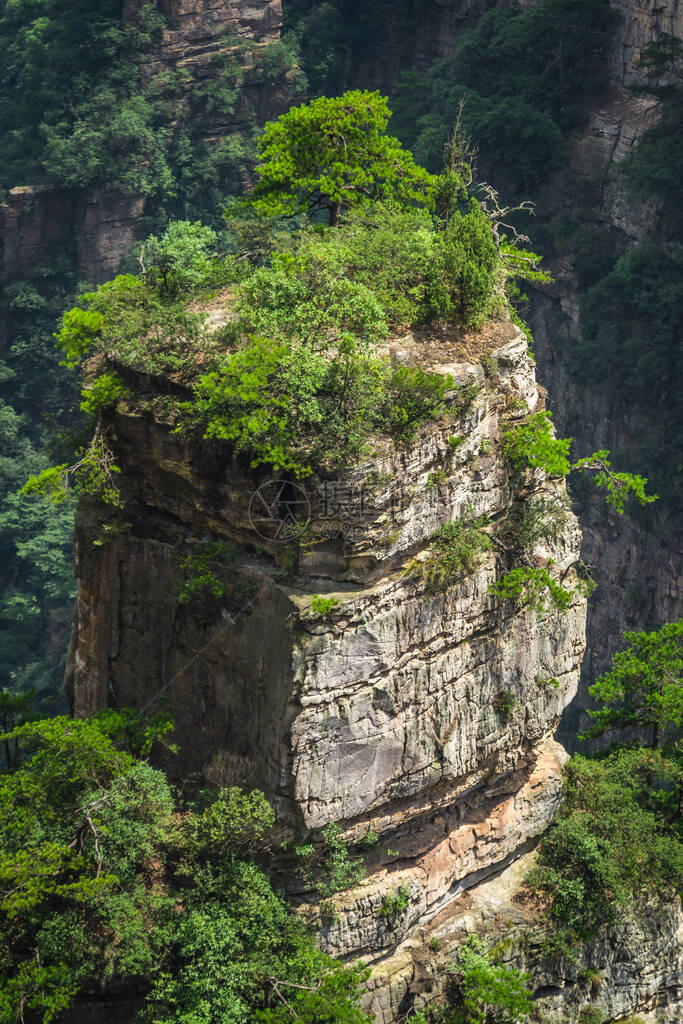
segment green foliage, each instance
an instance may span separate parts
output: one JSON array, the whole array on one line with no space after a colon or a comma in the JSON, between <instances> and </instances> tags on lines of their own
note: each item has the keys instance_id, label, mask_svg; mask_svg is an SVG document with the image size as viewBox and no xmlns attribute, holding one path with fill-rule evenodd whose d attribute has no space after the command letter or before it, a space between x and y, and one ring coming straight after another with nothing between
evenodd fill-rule
<instances>
[{"instance_id":1,"label":"green foliage","mask_svg":"<svg viewBox=\"0 0 683 1024\"><path fill-rule=\"evenodd\" d=\"M30 496L34 495L52 502L56 505L61 505L67 502L71 496L89 496L104 505L116 510L123 509L123 501L117 480L121 472L120 468L115 464L113 455L99 429L87 449L81 452L78 461L70 466L66 464L46 469L34 476L30 477L21 490L20 495Z\"/></svg>"},{"instance_id":2,"label":"green foliage","mask_svg":"<svg viewBox=\"0 0 683 1024\"><path fill-rule=\"evenodd\" d=\"M612 470L609 458L609 451L603 450L579 460L571 466L571 471L582 470L593 470L597 471L592 480L594 484L605 491L605 501L621 514L624 512L626 500L632 498L641 505L650 504L658 499L658 495L646 495L645 490L648 480L641 475L622 472L616 472Z\"/></svg>"},{"instance_id":3,"label":"green foliage","mask_svg":"<svg viewBox=\"0 0 683 1024\"><path fill-rule=\"evenodd\" d=\"M335 823L329 823L322 831L322 844L307 843L299 845L294 849L299 863L298 869L300 876L308 888L315 890L324 902L332 903L332 897L337 893L357 885L365 875L364 859L350 855L348 846L343 840L343 829Z\"/></svg>"},{"instance_id":4,"label":"green foliage","mask_svg":"<svg viewBox=\"0 0 683 1024\"><path fill-rule=\"evenodd\" d=\"M277 120L268 124L258 143L260 162L257 166L259 177L252 200L256 208L268 214L290 214L300 211L321 209L328 211L330 224L337 226L342 208L353 208L382 199L394 198L406 203L424 198L430 183L430 176L415 164L410 154L385 132L390 113L385 99L380 94L355 90L336 98L323 97L291 109Z\"/></svg>"},{"instance_id":5,"label":"green foliage","mask_svg":"<svg viewBox=\"0 0 683 1024\"><path fill-rule=\"evenodd\" d=\"M255 1020L263 1024L290 1024L293 1020L305 1024L372 1024L373 1019L363 1012L360 1006L359 984L368 974L359 968L345 967L323 976L318 983L303 990L289 987L279 981L276 992L279 1002L277 1007L257 1012Z\"/></svg>"},{"instance_id":6,"label":"green foliage","mask_svg":"<svg viewBox=\"0 0 683 1024\"><path fill-rule=\"evenodd\" d=\"M185 428L199 426L205 437L223 439L233 443L237 452L248 451L253 466L262 463L303 476L310 474L314 465L339 463L360 451L365 441L381 385L380 369L375 359L349 342L331 360L303 345L279 343L255 337L223 360L219 369L200 378L193 400L181 406Z\"/></svg>"},{"instance_id":7,"label":"green foliage","mask_svg":"<svg viewBox=\"0 0 683 1024\"><path fill-rule=\"evenodd\" d=\"M334 608L339 605L339 600L333 597L325 598L316 594L312 596L310 608L314 614L325 616L331 613Z\"/></svg>"},{"instance_id":8,"label":"green foliage","mask_svg":"<svg viewBox=\"0 0 683 1024\"><path fill-rule=\"evenodd\" d=\"M548 569L541 567L522 566L509 570L493 584L489 588L489 593L504 600L511 601L516 608L526 607L541 614L549 610L547 602L548 597L552 606L563 612L570 607L577 591L573 591L565 587L552 577Z\"/></svg>"},{"instance_id":9,"label":"green foliage","mask_svg":"<svg viewBox=\"0 0 683 1024\"><path fill-rule=\"evenodd\" d=\"M454 386L451 376L426 372L421 367L399 366L391 369L385 374L383 400L379 415L381 424L392 436L405 443L411 441L415 436L420 425L427 421L438 418L445 410L444 395Z\"/></svg>"},{"instance_id":10,"label":"green foliage","mask_svg":"<svg viewBox=\"0 0 683 1024\"><path fill-rule=\"evenodd\" d=\"M125 273L99 286L96 291L79 295L80 306L64 314L62 328L57 338L58 345L65 354L67 365L74 366L87 354L105 354L111 365L129 367L149 373L170 372L191 378L196 376L198 356L205 351L209 342L203 327L205 316L187 310L184 298L170 297L136 276ZM175 281L195 279L188 270L185 277L177 277ZM159 287L164 288L163 279L158 278Z\"/></svg>"},{"instance_id":11,"label":"green foliage","mask_svg":"<svg viewBox=\"0 0 683 1024\"><path fill-rule=\"evenodd\" d=\"M508 690L502 690L497 693L493 701L493 705L497 713L504 722L509 721L519 704L513 693Z\"/></svg>"},{"instance_id":12,"label":"green foliage","mask_svg":"<svg viewBox=\"0 0 683 1024\"><path fill-rule=\"evenodd\" d=\"M480 326L490 311L489 304L494 288L496 270L499 266L499 259L489 220L481 206L475 199L471 199L466 213L456 213L450 220L446 229L445 269L448 281L455 294L456 309L459 321L469 327Z\"/></svg>"},{"instance_id":13,"label":"green foliage","mask_svg":"<svg viewBox=\"0 0 683 1024\"><path fill-rule=\"evenodd\" d=\"M316 348L340 342L350 335L372 342L378 341L386 335L388 327L381 304L368 286L345 275L343 256L332 244L322 245L314 237L308 245L305 235L303 249L294 254L287 252L274 254L269 267L258 270L245 281L241 289L238 310L242 315L245 329L252 333L267 335L270 339L295 338Z\"/></svg>"},{"instance_id":14,"label":"green foliage","mask_svg":"<svg viewBox=\"0 0 683 1024\"><path fill-rule=\"evenodd\" d=\"M533 414L524 424L511 426L504 431L502 444L503 452L516 472L521 472L530 467L541 469L550 476L566 476L570 470L570 463L568 457L572 439L555 439L550 413L546 411Z\"/></svg>"},{"instance_id":15,"label":"green foliage","mask_svg":"<svg viewBox=\"0 0 683 1024\"><path fill-rule=\"evenodd\" d=\"M267 848L268 838L275 823L274 812L262 794L256 790L248 794L236 787L217 791L209 805L189 820L186 826L193 852L207 858L220 860L232 851L254 855L264 852Z\"/></svg>"},{"instance_id":16,"label":"green foliage","mask_svg":"<svg viewBox=\"0 0 683 1024\"><path fill-rule=\"evenodd\" d=\"M480 564L485 553L492 548L492 542L484 531L487 524L485 517L475 517L470 506L462 519L441 525L430 540L430 553L427 559L416 567L432 589L447 587L471 574Z\"/></svg>"},{"instance_id":17,"label":"green foliage","mask_svg":"<svg viewBox=\"0 0 683 1024\"><path fill-rule=\"evenodd\" d=\"M668 728L683 728L683 618L651 632L625 632L624 637L629 646L614 656L611 669L598 678L588 690L594 700L603 704L602 708L588 711L593 723L584 736L591 737L623 728L652 730L652 745L657 748Z\"/></svg>"},{"instance_id":18,"label":"green foliage","mask_svg":"<svg viewBox=\"0 0 683 1024\"><path fill-rule=\"evenodd\" d=\"M55 0L19 0L4 6L0 15L0 42L5 56L0 81L4 101L0 129L5 157L0 185L9 187L25 182L84 187L103 186L134 195L149 196L175 205L177 212L212 214L227 190L238 190L255 158L259 86L277 93L286 81L288 93L298 93L305 84L291 40L269 45L265 50L244 39L221 39L221 48L202 63L202 76L193 77L193 67L167 70L149 59L158 48L165 21L155 1L140 5L123 26L120 3L77 0L66 9ZM217 122L233 119L239 109L240 130L216 143L206 142Z\"/></svg>"},{"instance_id":19,"label":"green foliage","mask_svg":"<svg viewBox=\"0 0 683 1024\"><path fill-rule=\"evenodd\" d=\"M412 895L411 887L406 883L402 883L393 891L385 895L378 912L381 917L392 918L404 913L409 906Z\"/></svg>"},{"instance_id":20,"label":"green foliage","mask_svg":"<svg viewBox=\"0 0 683 1024\"><path fill-rule=\"evenodd\" d=\"M114 375L105 373L100 375L84 388L81 406L81 411L92 417L96 418L101 411L114 405L125 392L125 388L121 379Z\"/></svg>"},{"instance_id":21,"label":"green foliage","mask_svg":"<svg viewBox=\"0 0 683 1024\"><path fill-rule=\"evenodd\" d=\"M603 1024L605 1016L604 1012L597 1007L583 1006L580 1011L577 1024Z\"/></svg>"},{"instance_id":22,"label":"green foliage","mask_svg":"<svg viewBox=\"0 0 683 1024\"><path fill-rule=\"evenodd\" d=\"M325 826L322 833L325 844L325 850L323 856L324 873L322 878L318 880L317 885L318 890L323 897L330 897L339 892L357 885L363 878L366 872L362 858L354 858L349 854L348 845L342 840L343 830L339 825L332 823Z\"/></svg>"},{"instance_id":23,"label":"green foliage","mask_svg":"<svg viewBox=\"0 0 683 1024\"><path fill-rule=\"evenodd\" d=\"M503 433L503 451L516 473L522 473L530 468L539 468L550 476L566 476L573 471L596 472L592 478L595 485L605 491L605 499L620 515L624 512L626 500L631 497L642 506L657 501L657 495L647 495L644 490L648 480L642 475L613 471L608 450L600 450L571 464L568 457L572 438L560 439L554 437L550 412L543 411L533 415L525 423L507 428Z\"/></svg>"},{"instance_id":24,"label":"green foliage","mask_svg":"<svg viewBox=\"0 0 683 1024\"><path fill-rule=\"evenodd\" d=\"M527 194L562 163L567 134L584 121L586 98L599 93L606 81L606 51L615 17L605 0L545 0L530 7L496 8L484 14L474 27L462 33L454 56L436 62L425 72L405 72L395 104L395 131L404 142L413 146L417 160L433 171L440 170L444 146L454 125L459 122L476 148L481 178L498 180L506 191Z\"/></svg>"},{"instance_id":25,"label":"green foliage","mask_svg":"<svg viewBox=\"0 0 683 1024\"><path fill-rule=\"evenodd\" d=\"M62 319L62 328L57 338L59 348L64 352L64 365L70 368L77 366L85 355L93 348L100 336L105 320L103 313L96 310L86 309L76 307L65 312Z\"/></svg>"},{"instance_id":26,"label":"green foliage","mask_svg":"<svg viewBox=\"0 0 683 1024\"><path fill-rule=\"evenodd\" d=\"M679 753L667 756L658 751L633 749L618 751L601 760L575 756L566 766L565 800L560 815L540 845L538 865L528 878L529 884L545 893L550 900L544 942L548 955L567 954L576 943L592 936L601 925L621 918L628 904L648 899L653 890L680 886L683 881L683 850L678 807L683 779Z\"/></svg>"},{"instance_id":27,"label":"green foliage","mask_svg":"<svg viewBox=\"0 0 683 1024\"><path fill-rule=\"evenodd\" d=\"M19 724L0 737L0 743L18 742L21 754L10 773L0 775L0 1021L9 1024L28 1009L47 1023L80 992L115 991L125 986L149 991L142 1019L167 1024L180 1020L200 1024L246 1024L264 1010L264 1020L277 1020L282 991L301 999L302 1020L310 1007L311 1020L370 1024L359 1010L359 973L337 964L317 949L314 939L273 889L264 870L245 858L266 857L275 815L261 793L229 789L205 794L201 809L179 805L163 774L120 748L125 736L147 745L142 733L164 731L164 722L143 724L135 714L109 712L89 722L62 718ZM342 855L338 833L330 827L328 848L336 881L350 870Z\"/></svg>"},{"instance_id":28,"label":"green foliage","mask_svg":"<svg viewBox=\"0 0 683 1024\"><path fill-rule=\"evenodd\" d=\"M237 553L236 547L228 542L215 541L203 543L191 554L181 562L183 581L178 598L180 604L187 604L195 598L208 592L217 598L222 597L230 586L234 586L234 575L231 571L235 561Z\"/></svg>"},{"instance_id":29,"label":"green foliage","mask_svg":"<svg viewBox=\"0 0 683 1024\"><path fill-rule=\"evenodd\" d=\"M567 525L570 513L570 503L567 497L554 495L549 497L533 497L515 505L499 528L499 536L509 545L518 550L532 550L541 542L549 543L557 540Z\"/></svg>"},{"instance_id":30,"label":"green foliage","mask_svg":"<svg viewBox=\"0 0 683 1024\"><path fill-rule=\"evenodd\" d=\"M216 251L217 235L211 228L198 222L171 221L162 237L149 236L141 248L139 257L145 269L145 280L164 297L174 298L181 293L191 293L200 287L210 285L215 274L215 263L211 258Z\"/></svg>"},{"instance_id":31,"label":"green foliage","mask_svg":"<svg viewBox=\"0 0 683 1024\"><path fill-rule=\"evenodd\" d=\"M532 994L528 986L528 976L516 970L495 964L481 939L472 934L458 951L452 966L455 991L450 1002L455 1011L450 1018L454 1024L517 1024L527 1019L533 1005Z\"/></svg>"},{"instance_id":32,"label":"green foliage","mask_svg":"<svg viewBox=\"0 0 683 1024\"><path fill-rule=\"evenodd\" d=\"M26 498L16 493L27 472L39 473L47 468L47 458L36 450L27 433L28 423L0 399L0 565L4 571L0 586L0 689L20 693L36 689L39 701L57 692L63 673L65 643L75 590L72 549L73 509L70 502L56 510L50 502Z\"/></svg>"}]
</instances>

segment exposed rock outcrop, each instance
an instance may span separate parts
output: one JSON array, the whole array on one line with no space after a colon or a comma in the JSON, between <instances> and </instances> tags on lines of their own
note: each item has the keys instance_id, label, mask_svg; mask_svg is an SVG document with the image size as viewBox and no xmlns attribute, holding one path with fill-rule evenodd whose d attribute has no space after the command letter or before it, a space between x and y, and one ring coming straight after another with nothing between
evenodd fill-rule
<instances>
[{"instance_id":1,"label":"exposed rock outcrop","mask_svg":"<svg viewBox=\"0 0 683 1024\"><path fill-rule=\"evenodd\" d=\"M500 571L495 550L483 553L479 565L443 586L430 585L421 569L437 526L470 514L500 522L521 498L499 449L502 429L542 403L524 338L510 323L494 327L486 378L478 361L458 361L457 345L422 346L410 336L393 346L396 359L421 359L454 379L449 413L404 449L381 441L376 454L333 478L272 482L232 456L227 446L190 445L149 410L157 382L136 378L137 399L120 403L106 429L128 487L130 528L95 547L99 520L82 507L77 530L78 598L68 682L76 715L89 715L111 703L148 709L167 698L173 709L185 776L259 785L274 802L281 822L300 833L338 822L352 843L373 832L383 841L368 857L368 876L358 889L337 896L335 920L322 929L324 946L337 955L382 958L457 896L519 857L545 831L559 805L564 752L550 739L562 712L575 693L584 646L585 599L577 592L568 611L535 612L491 597L488 589ZM236 544L236 555L225 568L228 590L220 600L180 603L178 599L193 555L207 537ZM572 514L555 540L536 547L529 556L571 585L580 537ZM387 898L401 887L410 889L409 906L400 916L383 913ZM563 496L564 483L538 476L545 495ZM292 545L282 544L283 521L300 540L297 565Z\"/></svg>"},{"instance_id":2,"label":"exposed rock outcrop","mask_svg":"<svg viewBox=\"0 0 683 1024\"><path fill-rule=\"evenodd\" d=\"M550 1024L565 1024L567 1020L575 1021L584 1007L600 1012L610 1021L636 1015L651 1024L673 1024L681 1019L680 1008L683 997L683 918L678 897L671 892L642 906L626 909L619 924L603 927L592 941L577 949L574 960L546 960L540 947L531 940L539 908L525 903L523 881L534 862L534 853L525 854L495 877L458 896L423 928L416 928L381 964L373 968L366 1005L375 1013L377 1024L392 1024L402 1014L440 1000L448 985L449 965L454 952L473 931L496 943L504 964L529 972L538 1014Z\"/></svg>"}]
</instances>

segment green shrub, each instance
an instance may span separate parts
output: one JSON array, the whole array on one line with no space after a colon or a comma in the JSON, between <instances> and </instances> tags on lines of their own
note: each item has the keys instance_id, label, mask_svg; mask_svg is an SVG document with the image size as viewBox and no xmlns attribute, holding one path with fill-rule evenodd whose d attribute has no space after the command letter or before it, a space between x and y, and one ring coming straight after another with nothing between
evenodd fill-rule
<instances>
[{"instance_id":1,"label":"green shrub","mask_svg":"<svg viewBox=\"0 0 683 1024\"><path fill-rule=\"evenodd\" d=\"M385 895L378 912L379 916L384 917L394 917L404 912L409 906L412 895L411 887L407 883L403 883L392 892Z\"/></svg>"},{"instance_id":2,"label":"green shrub","mask_svg":"<svg viewBox=\"0 0 683 1024\"><path fill-rule=\"evenodd\" d=\"M557 540L564 530L568 522L571 508L569 498L561 495L550 497L535 497L514 505L499 529L499 536L509 545L522 550L531 550L540 542L552 542Z\"/></svg>"},{"instance_id":3,"label":"green shrub","mask_svg":"<svg viewBox=\"0 0 683 1024\"><path fill-rule=\"evenodd\" d=\"M331 360L305 346L254 338L222 361L219 369L200 378L193 401L181 405L184 428L200 428L206 438L230 440L237 452L248 452L253 466L262 463L303 476L310 474L314 466L338 464L360 453L370 432L381 386L381 374L378 362L352 343L344 346Z\"/></svg>"},{"instance_id":4,"label":"green shrub","mask_svg":"<svg viewBox=\"0 0 683 1024\"><path fill-rule=\"evenodd\" d=\"M238 551L232 543L220 541L204 542L182 561L180 566L183 578L178 598L180 604L187 604L197 597L209 592L216 598L222 597L230 587L234 586L235 579L232 570Z\"/></svg>"},{"instance_id":5,"label":"green shrub","mask_svg":"<svg viewBox=\"0 0 683 1024\"><path fill-rule=\"evenodd\" d=\"M509 570L493 584L489 588L489 593L502 599L510 601L518 608L526 606L540 614L548 610L547 599L549 597L551 604L560 611L566 611L574 600L575 592L565 587L553 578L546 568L523 566Z\"/></svg>"},{"instance_id":6,"label":"green shrub","mask_svg":"<svg viewBox=\"0 0 683 1024\"><path fill-rule=\"evenodd\" d=\"M494 963L483 942L475 935L470 935L465 943L459 950L452 965L453 977L453 994L449 1001L455 1012L454 1020L467 1024L487 1024L491 1021L501 1024L518 1024L526 1018L533 1008L532 993L528 987L528 976L518 971Z\"/></svg>"},{"instance_id":7,"label":"green shrub","mask_svg":"<svg viewBox=\"0 0 683 1024\"><path fill-rule=\"evenodd\" d=\"M445 411L444 395L454 385L451 376L426 372L420 367L406 367L400 366L387 371L385 375L383 399L378 418L384 429L392 436L405 443L413 439L420 425L429 420L437 418Z\"/></svg>"},{"instance_id":8,"label":"green shrub","mask_svg":"<svg viewBox=\"0 0 683 1024\"><path fill-rule=\"evenodd\" d=\"M311 598L311 612L325 616L329 614L335 607L339 605L339 600L333 597L327 598L323 598L316 594Z\"/></svg>"},{"instance_id":9,"label":"green shrub","mask_svg":"<svg viewBox=\"0 0 683 1024\"><path fill-rule=\"evenodd\" d=\"M81 405L81 411L96 418L102 410L115 405L119 398L126 392L122 380L114 375L105 373L98 376L88 385L83 390Z\"/></svg>"},{"instance_id":10,"label":"green shrub","mask_svg":"<svg viewBox=\"0 0 683 1024\"><path fill-rule=\"evenodd\" d=\"M525 424L512 426L504 431L502 445L504 455L508 458L514 470L520 473L529 467L541 469L550 476L566 476L570 471L569 453L572 439L558 439L554 437L550 412L544 411L534 414Z\"/></svg>"},{"instance_id":11,"label":"green shrub","mask_svg":"<svg viewBox=\"0 0 683 1024\"><path fill-rule=\"evenodd\" d=\"M174 298L182 292L191 293L201 286L207 287L216 280L215 263L210 257L216 251L217 235L211 228L198 222L180 221L171 221L162 237L149 236L140 248L139 257L145 268L145 280L163 296Z\"/></svg>"},{"instance_id":12,"label":"green shrub","mask_svg":"<svg viewBox=\"0 0 683 1024\"><path fill-rule=\"evenodd\" d=\"M466 577L478 567L485 553L492 548L492 542L483 530L487 524L485 517L475 517L469 507L465 516L460 520L442 525L433 535L430 542L430 553L427 559L419 565L419 571L432 589L446 587Z\"/></svg>"},{"instance_id":13,"label":"green shrub","mask_svg":"<svg viewBox=\"0 0 683 1024\"><path fill-rule=\"evenodd\" d=\"M504 722L509 721L513 714L519 703L512 692L507 690L503 690L498 692L494 698L493 703L496 712Z\"/></svg>"},{"instance_id":14,"label":"green shrub","mask_svg":"<svg viewBox=\"0 0 683 1024\"><path fill-rule=\"evenodd\" d=\"M371 1024L359 1009L359 973L336 963L317 948L316 941L273 888L265 871L247 858L267 859L274 813L259 792L244 793L235 788L203 794L202 809L180 803L163 774L121 747L128 736L159 731L132 714L111 711L87 722L62 718L22 724L0 737L2 744L18 743L21 756L11 772L0 774L0 881L5 897L0 905L0 1020L9 1024L29 1009L47 1023L78 997L94 991L120 991L125 985L148 993L140 1020L166 1024L180 1020L241 1024L254 1019L280 1020L278 992L302 992L302 1020ZM359 876L340 853L338 833L328 832L334 884ZM312 1008L313 1017L304 1017L304 1007Z\"/></svg>"},{"instance_id":15,"label":"green shrub","mask_svg":"<svg viewBox=\"0 0 683 1024\"><path fill-rule=\"evenodd\" d=\"M448 282L453 295L453 303L460 322L469 327L480 326L490 311L489 304L494 291L496 269L499 265L498 253L493 237L490 221L478 203L473 198L465 215L458 213L449 221L445 237L445 270Z\"/></svg>"},{"instance_id":16,"label":"green shrub","mask_svg":"<svg viewBox=\"0 0 683 1024\"><path fill-rule=\"evenodd\" d=\"M603 924L621 918L627 905L648 899L653 890L679 887L683 882L683 848L677 804L683 783L679 752L668 755L645 749L620 750L601 760L575 756L566 766L565 799L559 817L540 845L538 865L529 875L529 883L550 898L545 943L549 953L568 951L576 943L590 937Z\"/></svg>"},{"instance_id":17,"label":"green shrub","mask_svg":"<svg viewBox=\"0 0 683 1024\"><path fill-rule=\"evenodd\" d=\"M585 1006L580 1009L577 1024L603 1024L605 1017L605 1012L596 1007Z\"/></svg>"}]
</instances>

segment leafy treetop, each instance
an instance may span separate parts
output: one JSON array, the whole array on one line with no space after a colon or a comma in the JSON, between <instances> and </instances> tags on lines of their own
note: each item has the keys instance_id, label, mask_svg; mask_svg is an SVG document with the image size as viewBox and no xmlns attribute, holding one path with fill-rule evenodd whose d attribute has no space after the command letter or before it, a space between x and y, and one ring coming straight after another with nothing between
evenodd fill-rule
<instances>
[{"instance_id":1,"label":"leafy treetop","mask_svg":"<svg viewBox=\"0 0 683 1024\"><path fill-rule=\"evenodd\" d=\"M592 697L603 704L602 708L589 712L593 722L585 735L590 738L618 728L647 728L652 730L652 746L657 748L660 744L663 731L668 727L682 728L683 724L683 618L650 632L626 632L624 636L629 645L627 649L616 654L610 670L598 678L589 691Z\"/></svg>"},{"instance_id":2,"label":"leafy treetop","mask_svg":"<svg viewBox=\"0 0 683 1024\"><path fill-rule=\"evenodd\" d=\"M433 176L415 164L412 155L393 137L385 135L390 113L386 99L377 92L355 90L333 98L323 97L294 108L267 125L258 144L260 159L257 169L260 179L254 191L252 202L257 209L268 214L294 214L300 211L328 210L330 226L338 225L342 208L358 207L377 200L393 198L405 202L425 199Z\"/></svg>"}]
</instances>

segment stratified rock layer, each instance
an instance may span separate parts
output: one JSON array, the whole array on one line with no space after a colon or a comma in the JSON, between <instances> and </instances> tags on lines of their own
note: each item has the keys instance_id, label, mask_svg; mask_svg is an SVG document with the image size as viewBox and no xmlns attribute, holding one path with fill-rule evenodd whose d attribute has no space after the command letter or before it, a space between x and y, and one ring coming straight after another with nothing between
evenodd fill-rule
<instances>
[{"instance_id":1,"label":"stratified rock layer","mask_svg":"<svg viewBox=\"0 0 683 1024\"><path fill-rule=\"evenodd\" d=\"M82 507L77 530L78 598L68 682L76 715L90 715L110 703L148 709L170 701L185 772L215 784L257 784L274 802L281 822L302 832L338 822L352 843L374 831L383 841L368 857L368 877L358 889L336 897L336 920L322 931L324 945L337 955L382 957L451 900L518 856L548 827L560 800L562 752L549 738L576 688L584 643L585 599L577 593L566 613L551 608L540 614L493 598L488 590L502 570L495 546L469 571L437 587L421 571L439 525L473 515L497 523L524 499L500 452L501 430L542 404L523 336L510 323L497 324L486 378L478 362L454 362L454 346L420 345L410 335L393 347L397 360L428 354L427 364L453 377L448 413L405 447L379 441L376 454L334 478L274 483L234 458L226 446L189 445L150 412L150 380L137 379L138 400L120 405L106 429L128 487L130 529L94 546L101 523ZM232 542L237 555L225 569L226 593L220 598L178 602L192 559L207 538ZM570 513L558 538L526 554L571 587L580 537ZM289 533L300 538L299 555L268 519L271 497L284 487L275 509L295 510ZM386 900L399 887L410 887L409 908L397 918L381 912ZM564 482L538 472L536 493L563 498Z\"/></svg>"},{"instance_id":2,"label":"stratified rock layer","mask_svg":"<svg viewBox=\"0 0 683 1024\"><path fill-rule=\"evenodd\" d=\"M537 1014L549 1024L562 1024L579 1019L589 1009L610 1021L636 1016L649 1024L672 1024L681 1020L680 1006L683 999L683 918L677 894L665 891L639 907L625 907L619 923L601 928L593 939L576 949L573 959L544 959L542 948L533 941L534 930L538 922L538 908L527 904L523 882L534 863L535 855L528 852L493 878L458 896L424 927L414 928L389 956L372 969L366 1001L378 1024L392 1024L406 1013L441 1001L448 985L449 965L456 950L472 932L495 944L505 965L529 972Z\"/></svg>"}]
</instances>

